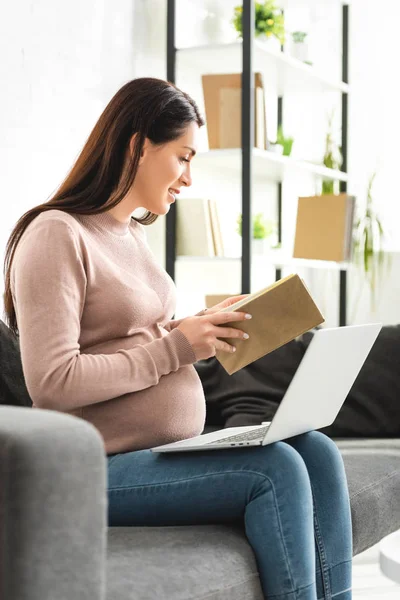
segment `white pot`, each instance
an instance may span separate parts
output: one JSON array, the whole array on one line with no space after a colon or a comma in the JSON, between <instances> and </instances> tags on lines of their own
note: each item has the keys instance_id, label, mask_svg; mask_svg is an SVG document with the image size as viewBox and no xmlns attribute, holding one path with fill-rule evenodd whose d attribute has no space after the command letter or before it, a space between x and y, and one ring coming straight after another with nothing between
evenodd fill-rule
<instances>
[{"instance_id":1,"label":"white pot","mask_svg":"<svg viewBox=\"0 0 400 600\"><path fill-rule=\"evenodd\" d=\"M257 239L253 238L252 241L252 250L253 254L257 255L261 255L265 254L269 246L267 239Z\"/></svg>"},{"instance_id":2,"label":"white pot","mask_svg":"<svg viewBox=\"0 0 400 600\"><path fill-rule=\"evenodd\" d=\"M277 37L273 35L268 36L264 34L258 35L255 39L260 41L264 44L268 46L269 49L274 50L272 51L280 52L281 48L281 44Z\"/></svg>"},{"instance_id":3,"label":"white pot","mask_svg":"<svg viewBox=\"0 0 400 600\"><path fill-rule=\"evenodd\" d=\"M274 144L270 143L268 146L268 151L281 155L283 154L283 152L284 148L282 144Z\"/></svg>"},{"instance_id":4,"label":"white pot","mask_svg":"<svg viewBox=\"0 0 400 600\"><path fill-rule=\"evenodd\" d=\"M308 45L307 41L303 42L292 42L292 56L297 59L303 62L308 61Z\"/></svg>"}]
</instances>

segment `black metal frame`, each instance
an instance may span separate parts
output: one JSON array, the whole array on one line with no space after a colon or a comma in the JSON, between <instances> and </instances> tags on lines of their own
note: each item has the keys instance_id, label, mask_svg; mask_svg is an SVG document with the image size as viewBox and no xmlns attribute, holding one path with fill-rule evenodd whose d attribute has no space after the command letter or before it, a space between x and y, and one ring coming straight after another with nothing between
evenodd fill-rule
<instances>
[{"instance_id":1,"label":"black metal frame","mask_svg":"<svg viewBox=\"0 0 400 600\"><path fill-rule=\"evenodd\" d=\"M252 167L254 140L254 96L253 47L254 43L253 26L255 15L255 5L254 0L243 0L242 89L242 122L241 126L242 138L242 250L241 273L241 293L251 293L251 256L252 224L251 220L252 210ZM167 0L167 78L171 83L176 83L176 47L175 42L176 0ZM166 219L166 270L175 281L176 243L176 204L172 203ZM348 4L342 4L342 81L348 84L349 46L349 8ZM348 93L342 92L342 171L347 172ZM347 272L341 268L339 282L339 323L341 327L346 324ZM282 242L282 182L278 182L277 191L278 233L278 242ZM281 96L278 100L278 124L282 124L283 118L283 100ZM340 191L347 191L347 182L340 182ZM277 279L281 278L281 268L276 268L275 273Z\"/></svg>"},{"instance_id":2,"label":"black metal frame","mask_svg":"<svg viewBox=\"0 0 400 600\"><path fill-rule=\"evenodd\" d=\"M348 84L349 60L349 8L348 4L343 4L342 9L342 81ZM341 168L343 172L347 172L348 162L348 93L342 92L342 109L341 113L342 121L342 137L341 141L342 147L342 164ZM347 272L341 268L339 278L339 325L342 326L346 325L347 319ZM347 192L347 182L340 182L340 192Z\"/></svg>"},{"instance_id":3,"label":"black metal frame","mask_svg":"<svg viewBox=\"0 0 400 600\"><path fill-rule=\"evenodd\" d=\"M175 37L176 15L176 0L167 0L167 80L172 83L176 83L176 52ZM175 282L176 245L176 204L172 203L166 217L166 271Z\"/></svg>"}]
</instances>

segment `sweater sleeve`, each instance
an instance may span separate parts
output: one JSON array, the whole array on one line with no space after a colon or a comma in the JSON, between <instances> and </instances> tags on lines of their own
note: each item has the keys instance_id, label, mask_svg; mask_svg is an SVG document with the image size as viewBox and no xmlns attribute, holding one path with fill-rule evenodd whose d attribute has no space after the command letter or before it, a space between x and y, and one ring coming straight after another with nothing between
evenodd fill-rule
<instances>
[{"instance_id":1,"label":"sweater sleeve","mask_svg":"<svg viewBox=\"0 0 400 600\"><path fill-rule=\"evenodd\" d=\"M80 321L85 300L87 278L77 237L69 224L60 219L47 219L33 225L26 231L17 248L12 267L12 290L20 338L21 359L27 388L34 403L38 407L66 411L107 400L156 385L161 377L197 361L191 345L183 333L177 329L163 337L127 350L122 349L112 354L80 354Z\"/></svg>"}]
</instances>

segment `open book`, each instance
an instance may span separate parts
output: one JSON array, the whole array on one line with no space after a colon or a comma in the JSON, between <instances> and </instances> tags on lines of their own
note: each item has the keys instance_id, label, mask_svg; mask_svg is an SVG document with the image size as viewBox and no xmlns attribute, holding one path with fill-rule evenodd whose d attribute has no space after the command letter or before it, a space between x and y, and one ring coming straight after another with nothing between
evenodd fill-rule
<instances>
[{"instance_id":1,"label":"open book","mask_svg":"<svg viewBox=\"0 0 400 600\"><path fill-rule=\"evenodd\" d=\"M228 343L236 347L236 353L230 353L223 351L217 351L216 358L230 375L249 364L292 340L309 330L325 321L303 281L297 274L292 274L257 292L221 310L221 312L244 311L252 314L252 319L228 324L227 326L243 330L249 334L249 340L225 338Z\"/></svg>"}]
</instances>

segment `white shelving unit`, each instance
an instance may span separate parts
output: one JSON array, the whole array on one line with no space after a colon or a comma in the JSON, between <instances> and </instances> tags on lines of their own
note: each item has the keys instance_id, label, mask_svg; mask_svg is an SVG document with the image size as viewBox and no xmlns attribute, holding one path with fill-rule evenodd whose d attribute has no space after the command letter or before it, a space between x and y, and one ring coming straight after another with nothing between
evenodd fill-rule
<instances>
[{"instance_id":1,"label":"white shelving unit","mask_svg":"<svg viewBox=\"0 0 400 600\"><path fill-rule=\"evenodd\" d=\"M282 253L278 250L271 250L268 254L262 255L253 255L252 259L257 269L264 266L303 268L304 267L313 269L344 270L348 271L353 267L352 263L346 262L339 262L319 260L302 259L298 259ZM190 256L182 256L178 255L176 259L179 262L192 262L197 265L204 263L205 268L210 262L214 262L230 264L240 264L241 256L233 257L212 257Z\"/></svg>"},{"instance_id":2,"label":"white shelving unit","mask_svg":"<svg viewBox=\"0 0 400 600\"><path fill-rule=\"evenodd\" d=\"M292 216L287 211L294 207L293 200L300 196L316 193L322 181L341 181L341 189L345 189L349 178L346 172L331 169L313 162L254 148L252 152L252 181L254 185L253 195L258 194L260 199L268 196L267 184L275 184L279 220L284 230L283 237L281 232L282 249L261 255L251 252L251 269L272 273L271 268L275 268L275 275L279 278L282 268L303 269L322 269L340 273L339 320L343 325L345 320L346 274L351 268L351 264L340 262L296 259L288 255L290 244L286 243L293 227ZM335 67L327 72L298 60L275 45L267 42L253 39L252 72L262 72L264 87L268 98L296 97L302 102L310 115L310 98L318 98L321 93L332 98L346 97L350 92L349 85L334 74ZM242 60L246 49L241 40L229 43L201 45L176 48L174 56L174 78L176 68L177 84L187 90L195 98L202 98L201 76L205 74L218 74L243 72ZM204 178L217 188L220 177L229 180L229 204L225 204L237 211L237 202L235 192L242 180L242 148L199 151L196 157L196 167ZM231 283L233 275L243 273L243 256L211 257L174 256L174 261L180 264L179 271L187 273L191 261L196 272L214 271L220 273L224 270ZM289 10L290 0L280 0L281 7ZM347 24L342 24L342 42L347 34ZM201 195L208 187L202 183L199 187ZM317 0L301 0L305 6ZM338 8L343 6L343 0L337 0ZM347 75L342 62L343 78ZM284 195L287 188L288 202ZM252 204L253 209L258 200ZM297 4L300 0L292 0ZM172 273L174 268L170 262Z\"/></svg>"},{"instance_id":3,"label":"white shelving unit","mask_svg":"<svg viewBox=\"0 0 400 600\"><path fill-rule=\"evenodd\" d=\"M300 93L304 90L306 94L328 91L335 91L349 93L349 86L344 82L331 79L313 67L269 45L258 40L254 40L254 70L262 72L267 79L267 83L273 83L279 95L296 92ZM238 71L241 67L242 53L242 41L225 44L218 44L181 48L177 49L177 65L179 69L193 70L208 74L219 73L229 73Z\"/></svg>"},{"instance_id":4,"label":"white shelving unit","mask_svg":"<svg viewBox=\"0 0 400 600\"><path fill-rule=\"evenodd\" d=\"M349 181L347 173L327 168L322 165L314 164L310 162L295 159L277 154L270 151L265 151L255 148L253 151L253 176L258 179L263 179L275 182L282 181L286 176L290 174L294 175L307 173L314 176L316 179L327 180ZM232 171L240 175L241 165L241 148L236 149L219 149L200 152L196 155L196 162L201 166L212 169Z\"/></svg>"}]
</instances>

